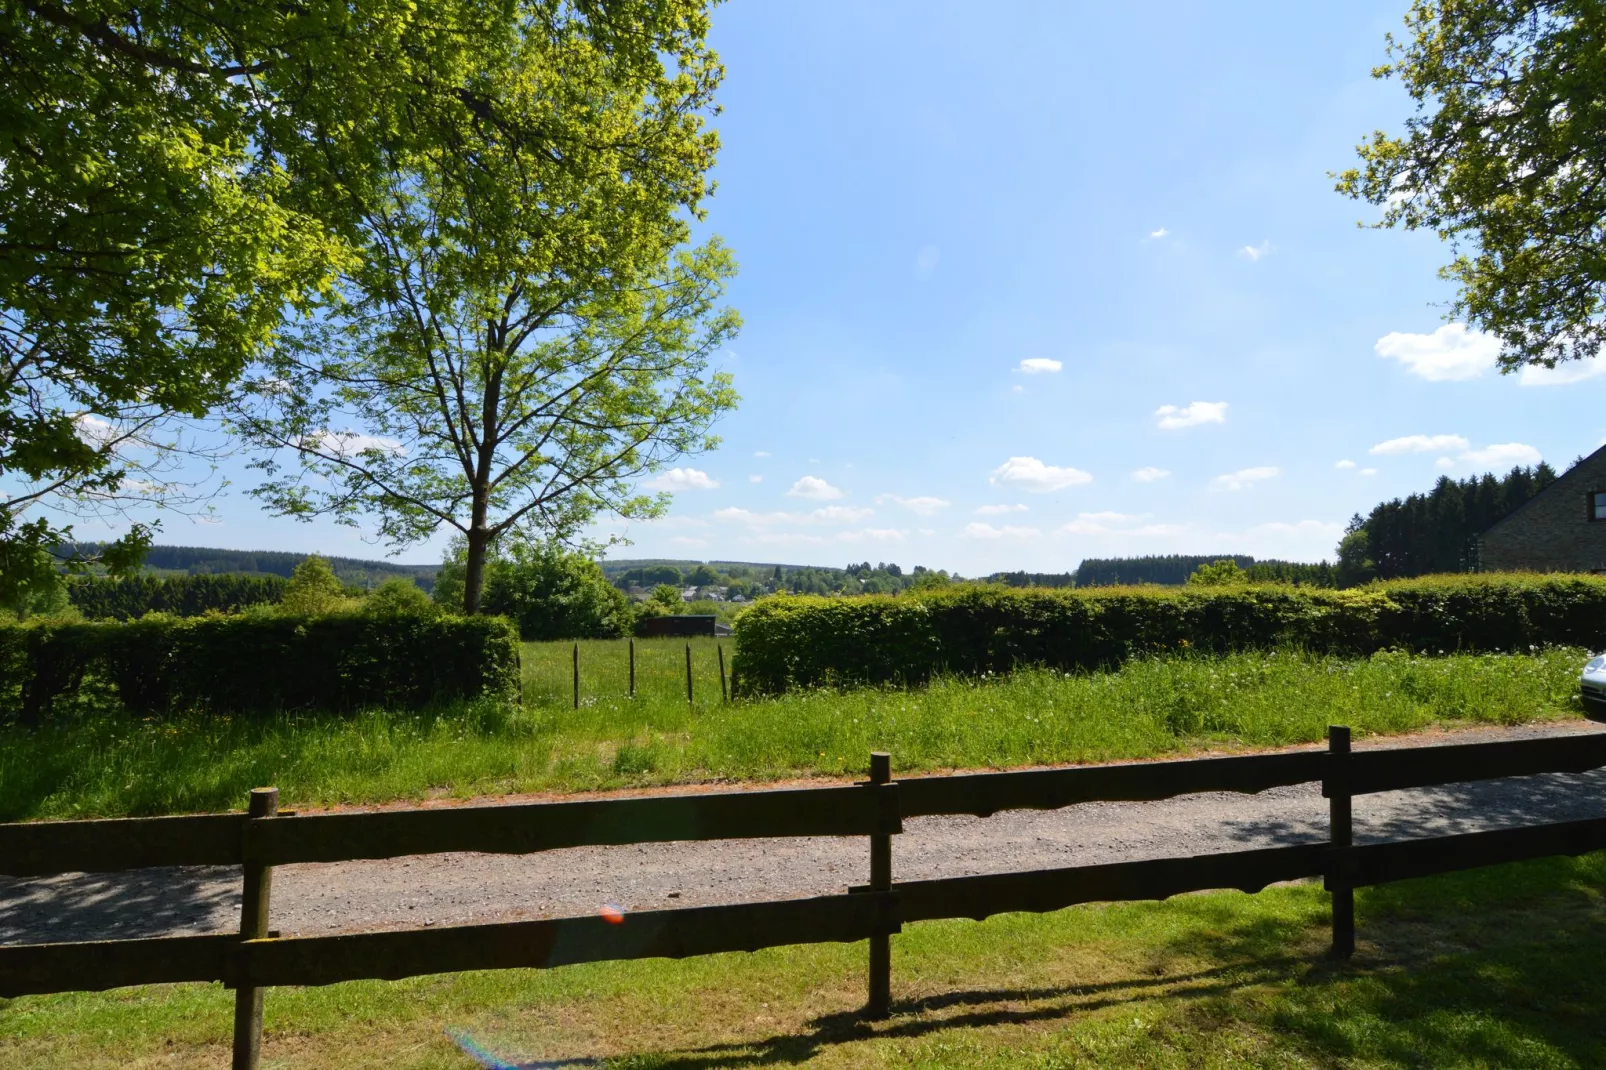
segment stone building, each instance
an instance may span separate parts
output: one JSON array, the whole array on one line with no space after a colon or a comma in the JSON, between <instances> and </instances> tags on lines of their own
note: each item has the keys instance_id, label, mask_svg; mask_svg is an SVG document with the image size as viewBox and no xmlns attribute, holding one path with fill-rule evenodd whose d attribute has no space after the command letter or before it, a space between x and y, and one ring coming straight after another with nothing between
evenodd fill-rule
<instances>
[{"instance_id":1,"label":"stone building","mask_svg":"<svg viewBox=\"0 0 1606 1070\"><path fill-rule=\"evenodd\" d=\"M1478 539L1478 566L1480 571L1528 570L1547 572L1581 572L1606 573L1606 447L1602 447L1569 470L1546 489L1487 529Z\"/></svg>"}]
</instances>

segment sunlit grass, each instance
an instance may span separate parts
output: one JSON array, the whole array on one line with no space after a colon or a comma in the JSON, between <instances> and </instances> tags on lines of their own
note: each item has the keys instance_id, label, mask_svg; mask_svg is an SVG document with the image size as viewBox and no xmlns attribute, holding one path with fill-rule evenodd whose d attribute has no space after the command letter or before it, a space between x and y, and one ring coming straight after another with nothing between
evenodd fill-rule
<instances>
[{"instance_id":1,"label":"sunlit grass","mask_svg":"<svg viewBox=\"0 0 1606 1070\"><path fill-rule=\"evenodd\" d=\"M1359 952L1350 966L1326 961L1328 899L1316 884L1179 897L1166 902L1083 906L1051 914L912 925L893 939L893 1018L864 1023L864 944L784 948L671 962L660 960L268 991L264 1067L345 1070L464 1070L473 1065L446 1036L460 1030L504 1059L529 1065L699 1069L758 1066L1015 1068L1370 1067L1588 1068L1606 1065L1606 910L1606 855L1530 863L1364 890L1358 894ZM232 995L217 986L188 985L0 1001L0 1065L47 1070L227 1066Z\"/></svg>"},{"instance_id":2,"label":"sunlit grass","mask_svg":"<svg viewBox=\"0 0 1606 1070\"><path fill-rule=\"evenodd\" d=\"M1582 651L1557 649L1521 654L1420 657L1384 653L1356 661L1281 652L1134 661L1118 671L1075 676L1028 670L1000 678L938 680L926 688L803 692L762 700L721 703L714 640L693 641L694 703L686 702L684 641L638 641L638 694L629 698L624 642L581 644L582 705L573 709L571 645L527 644L522 708L483 703L425 714L373 712L353 717L308 714L249 720L224 717L139 721L110 713L65 719L36 733L0 729L0 819L161 813L239 808L253 786L276 785L287 806L458 795L579 790L714 780L858 775L872 749L890 750L898 771L998 767L1153 757L1214 748L1266 747L1318 741L1329 723L1347 723L1360 734L1405 732L1439 724L1500 724L1580 716L1575 692Z\"/></svg>"}]
</instances>

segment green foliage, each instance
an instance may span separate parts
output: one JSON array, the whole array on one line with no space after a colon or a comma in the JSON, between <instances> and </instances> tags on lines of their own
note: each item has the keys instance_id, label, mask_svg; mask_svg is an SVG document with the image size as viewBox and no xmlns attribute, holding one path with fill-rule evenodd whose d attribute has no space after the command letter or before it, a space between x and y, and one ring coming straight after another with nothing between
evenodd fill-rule
<instances>
[{"instance_id":1,"label":"green foliage","mask_svg":"<svg viewBox=\"0 0 1606 1070\"><path fill-rule=\"evenodd\" d=\"M587 554L567 550L553 541L513 544L492 561L487 573L482 606L484 612L503 615L516 622L524 640L611 638L628 633L631 611L626 597L608 582L599 565Z\"/></svg>"},{"instance_id":2,"label":"green foliage","mask_svg":"<svg viewBox=\"0 0 1606 1070\"><path fill-rule=\"evenodd\" d=\"M1200 565L1187 579L1187 585L1211 587L1239 585L1247 581L1247 574L1233 559L1222 559L1214 562Z\"/></svg>"},{"instance_id":3,"label":"green foliage","mask_svg":"<svg viewBox=\"0 0 1606 1070\"><path fill-rule=\"evenodd\" d=\"M88 619L130 620L155 612L184 617L197 616L212 612L236 612L251 606L277 604L284 596L288 581L276 576L205 575L160 577L148 575L134 575L120 578L83 577L67 583L65 593L71 604Z\"/></svg>"},{"instance_id":4,"label":"green foliage","mask_svg":"<svg viewBox=\"0 0 1606 1070\"><path fill-rule=\"evenodd\" d=\"M652 590L650 597L650 601L671 612L678 611L683 602L680 588L661 583Z\"/></svg>"},{"instance_id":5,"label":"green foliage","mask_svg":"<svg viewBox=\"0 0 1606 1070\"><path fill-rule=\"evenodd\" d=\"M1120 665L1134 656L1186 650L1221 652L1289 647L1348 656L1395 648L1426 652L1508 650L1551 644L1599 645L1606 632L1606 577L1509 575L1421 578L1344 591L1272 586L1042 590L966 585L891 598L774 598L756 604L736 618L736 669L745 693L774 693L793 687L869 683L919 683L941 673L1000 673L1031 664L1076 672Z\"/></svg>"},{"instance_id":6,"label":"green foliage","mask_svg":"<svg viewBox=\"0 0 1606 1070\"><path fill-rule=\"evenodd\" d=\"M1389 62L1374 70L1377 78L1398 77L1417 107L1399 137L1376 131L1359 149L1362 166L1339 175L1338 191L1383 207L1381 226L1431 229L1459 253L1441 273L1459 286L1450 314L1501 338L1501 370L1594 357L1606 340L1606 267L1599 255L1601 218L1606 218L1606 159L1600 151L1606 132L1601 86L1606 83L1606 28L1596 4L1564 0L1412 0L1403 41L1389 37Z\"/></svg>"},{"instance_id":7,"label":"green foliage","mask_svg":"<svg viewBox=\"0 0 1606 1070\"><path fill-rule=\"evenodd\" d=\"M282 614L219 616L179 619L155 615L127 623L43 623L0 626L0 716L31 725L74 705L108 705L136 716L189 712L257 714L296 709L349 710L380 706L403 709L484 696L506 699L517 695L518 647L513 626L498 618L347 614L312 617Z\"/></svg>"},{"instance_id":8,"label":"green foliage","mask_svg":"<svg viewBox=\"0 0 1606 1070\"><path fill-rule=\"evenodd\" d=\"M314 615L332 612L348 607L349 600L343 586L327 560L317 555L311 555L296 566L279 602L284 613L295 615Z\"/></svg>"},{"instance_id":9,"label":"green foliage","mask_svg":"<svg viewBox=\"0 0 1606 1070\"><path fill-rule=\"evenodd\" d=\"M636 586L651 588L661 584L678 587L683 584L682 571L677 566L664 564L628 569L617 576L614 581L616 585L625 588Z\"/></svg>"},{"instance_id":10,"label":"green foliage","mask_svg":"<svg viewBox=\"0 0 1606 1070\"><path fill-rule=\"evenodd\" d=\"M571 536L601 510L636 519L660 514L668 496L641 493L638 478L680 456L714 447L710 425L737 403L730 376L711 367L711 357L736 333L739 317L720 303L736 262L716 237L688 248L719 141L706 124L723 70L707 43L706 0L657 0L649 5L552 2L517 4L514 33L494 20L465 57L475 96L408 114L390 154L387 175L342 193L355 212L353 237L362 254L336 282L340 303L287 335L237 413L241 429L265 449L260 497L279 513L373 518L382 537L405 546L447 527L467 538L462 609L478 611L490 545L503 537ZM297 469L281 475L273 458L279 450L295 454Z\"/></svg>"},{"instance_id":11,"label":"green foliage","mask_svg":"<svg viewBox=\"0 0 1606 1070\"><path fill-rule=\"evenodd\" d=\"M1364 518L1353 518L1339 547L1340 571L1351 584L1376 577L1391 579L1475 569L1476 537L1501 518L1527 502L1557 480L1556 472L1543 462L1531 468L1516 466L1501 479L1489 473L1457 481L1442 476L1430 492L1381 503Z\"/></svg>"},{"instance_id":12,"label":"green foliage","mask_svg":"<svg viewBox=\"0 0 1606 1070\"><path fill-rule=\"evenodd\" d=\"M438 609L428 594L410 579L392 578L383 583L364 598L361 608L364 613L375 615L433 615Z\"/></svg>"},{"instance_id":13,"label":"green foliage","mask_svg":"<svg viewBox=\"0 0 1606 1070\"><path fill-rule=\"evenodd\" d=\"M1076 577L1074 573L1034 573L1022 571L995 573L988 577L988 582L995 582L1014 587L1076 587Z\"/></svg>"}]
</instances>

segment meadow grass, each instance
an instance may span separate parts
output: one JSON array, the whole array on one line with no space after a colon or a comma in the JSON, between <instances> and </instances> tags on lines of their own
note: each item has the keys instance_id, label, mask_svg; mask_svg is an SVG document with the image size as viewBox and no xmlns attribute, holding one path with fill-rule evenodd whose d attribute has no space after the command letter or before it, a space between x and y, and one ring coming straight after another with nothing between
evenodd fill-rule
<instances>
[{"instance_id":1,"label":"meadow grass","mask_svg":"<svg viewBox=\"0 0 1606 1070\"><path fill-rule=\"evenodd\" d=\"M518 707L486 702L422 714L374 712L348 717L310 714L248 720L223 716L136 720L111 712L65 717L36 732L0 728L0 820L193 812L240 808L250 787L276 785L286 807L518 792L556 792L709 781L860 775L871 750L889 750L899 771L984 768L1159 757L1203 750L1257 748L1320 741L1328 724L1349 724L1358 735L1407 732L1437 725L1502 724L1581 716L1575 678L1586 653L1572 648L1527 653L1424 657L1387 653L1353 661L1288 652L1135 660L1117 671L1078 675L1026 669L1000 678L942 678L923 688L800 692L762 700L721 703L713 640L693 640L695 702L685 701L683 640L638 641L638 693L627 696L624 642L582 643L582 703L572 708L570 644L526 644L523 661L524 703Z\"/></svg>"},{"instance_id":2,"label":"meadow grass","mask_svg":"<svg viewBox=\"0 0 1606 1070\"><path fill-rule=\"evenodd\" d=\"M670 1070L805 1064L823 1067L1439 1067L1580 1068L1606 1066L1606 908L1606 854L1507 866L1363 890L1357 896L1360 945L1352 964L1326 961L1328 899L1316 884L1183 896L1168 901L1082 906L1050 914L914 924L893 938L893 1016L885 1022L863 1022L865 945L798 946L688 960L595 964L542 971L486 972L267 992L264 1067L333 1070L464 1070L474 1064L446 1036L456 1030L511 1064ZM183 985L0 1001L0 1065L47 1070L227 1066L232 994L212 985Z\"/></svg>"}]
</instances>

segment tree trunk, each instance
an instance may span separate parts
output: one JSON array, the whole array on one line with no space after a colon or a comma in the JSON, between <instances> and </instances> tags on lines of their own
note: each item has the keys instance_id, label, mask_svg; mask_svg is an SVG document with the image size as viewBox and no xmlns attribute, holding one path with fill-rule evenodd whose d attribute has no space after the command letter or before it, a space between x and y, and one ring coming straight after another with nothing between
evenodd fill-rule
<instances>
[{"instance_id":1,"label":"tree trunk","mask_svg":"<svg viewBox=\"0 0 1606 1070\"><path fill-rule=\"evenodd\" d=\"M480 607L490 534L482 522L471 527L467 535L467 552L464 583L464 611L466 615L475 615L480 611Z\"/></svg>"}]
</instances>

